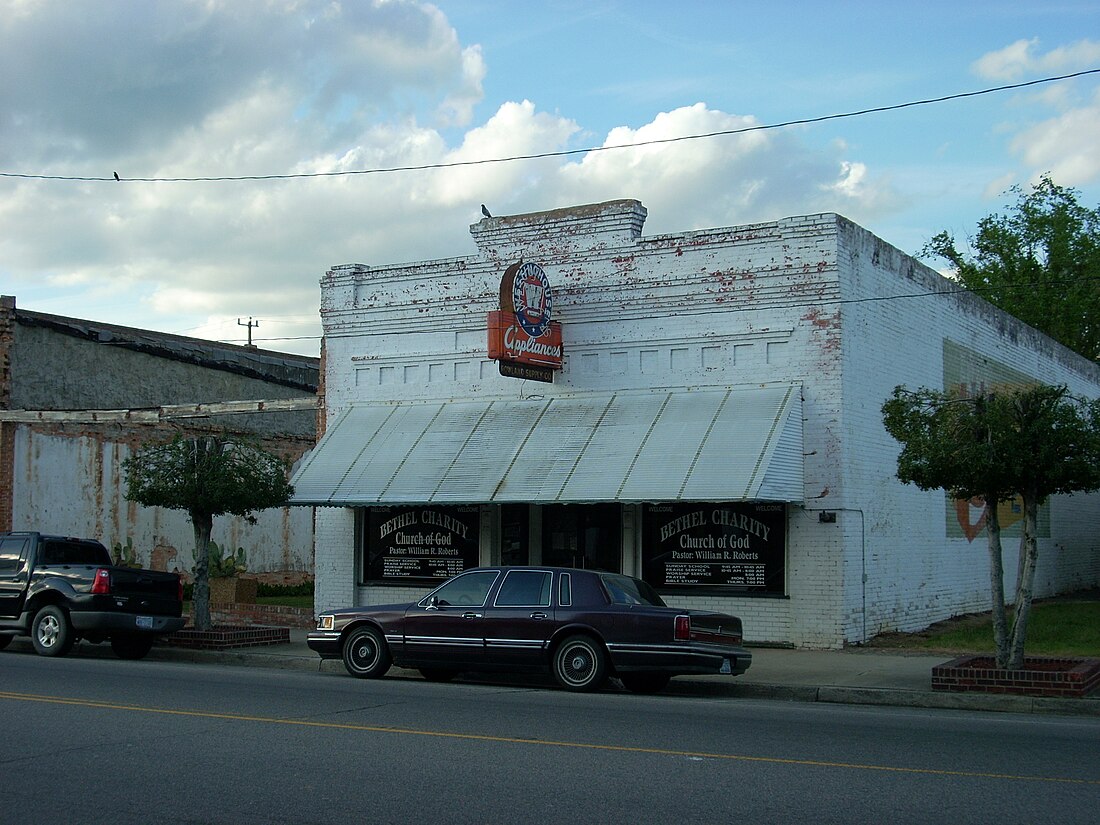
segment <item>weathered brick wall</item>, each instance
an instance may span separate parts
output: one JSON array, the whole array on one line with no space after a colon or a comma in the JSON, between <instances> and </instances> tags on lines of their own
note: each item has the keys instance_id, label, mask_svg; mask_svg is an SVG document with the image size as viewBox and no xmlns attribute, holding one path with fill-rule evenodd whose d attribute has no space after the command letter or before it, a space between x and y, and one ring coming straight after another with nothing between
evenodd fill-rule
<instances>
[{"instance_id":1,"label":"weathered brick wall","mask_svg":"<svg viewBox=\"0 0 1100 825\"><path fill-rule=\"evenodd\" d=\"M913 630L956 614L990 608L989 564L985 532L970 540L947 535L953 514L943 492L923 492L896 482L896 458L900 448L882 426L881 407L896 385L945 389L945 375L966 374L1009 376L1069 386L1072 391L1091 397L1100 396L1100 368L968 293L962 293L950 282L856 225L842 221L840 250L843 294L844 408L841 422L844 447L838 467L843 503L842 523L852 523L856 540L848 542L844 630L847 639L860 639L865 617L868 634L894 629ZM1040 564L1036 580L1038 596L1100 584L1100 496L1058 497L1050 503L1050 536L1040 539ZM1017 533L1008 532L1004 538L1006 587L1015 587ZM865 569L867 580L863 589L860 575Z\"/></svg>"},{"instance_id":2,"label":"weathered brick wall","mask_svg":"<svg viewBox=\"0 0 1100 825\"><path fill-rule=\"evenodd\" d=\"M318 611L357 604L356 597L357 572L355 554L355 514L351 509L322 507L315 510L315 555L314 564L315 586L315 606Z\"/></svg>"},{"instance_id":3,"label":"weathered brick wall","mask_svg":"<svg viewBox=\"0 0 1100 825\"><path fill-rule=\"evenodd\" d=\"M0 296L0 410L11 408L11 351L14 338L14 322L15 300L13 296ZM0 422L0 531L11 530L11 512L14 477L14 426Z\"/></svg>"},{"instance_id":4,"label":"weathered brick wall","mask_svg":"<svg viewBox=\"0 0 1100 825\"><path fill-rule=\"evenodd\" d=\"M190 574L194 564L194 532L185 512L142 507L125 499L124 460L145 440L166 440L176 431L142 426L127 433L112 425L7 424L4 431L12 431L14 490L11 509L12 529L98 538L110 549L116 544L133 546L137 560L144 566ZM225 549L245 548L247 568L254 573L283 571L306 574L312 573L313 521L311 508L285 507L255 512L256 524L230 515L215 517L212 539ZM266 439L263 446L294 461L299 460L312 445L311 439Z\"/></svg>"}]
</instances>

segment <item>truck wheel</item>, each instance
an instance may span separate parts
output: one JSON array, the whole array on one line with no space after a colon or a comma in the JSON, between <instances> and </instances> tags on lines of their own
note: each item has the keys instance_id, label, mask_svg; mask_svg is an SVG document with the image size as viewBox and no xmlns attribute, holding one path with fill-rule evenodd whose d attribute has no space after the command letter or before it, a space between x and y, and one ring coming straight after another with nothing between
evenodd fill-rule
<instances>
[{"instance_id":1,"label":"truck wheel","mask_svg":"<svg viewBox=\"0 0 1100 825\"><path fill-rule=\"evenodd\" d=\"M136 660L144 658L150 652L154 639L150 634L135 635L126 635L112 636L110 640L112 651L121 659Z\"/></svg>"},{"instance_id":2,"label":"truck wheel","mask_svg":"<svg viewBox=\"0 0 1100 825\"><path fill-rule=\"evenodd\" d=\"M39 655L55 657L66 655L71 649L75 640L67 615L63 609L55 605L46 605L36 615L32 624L32 643L35 650Z\"/></svg>"}]
</instances>

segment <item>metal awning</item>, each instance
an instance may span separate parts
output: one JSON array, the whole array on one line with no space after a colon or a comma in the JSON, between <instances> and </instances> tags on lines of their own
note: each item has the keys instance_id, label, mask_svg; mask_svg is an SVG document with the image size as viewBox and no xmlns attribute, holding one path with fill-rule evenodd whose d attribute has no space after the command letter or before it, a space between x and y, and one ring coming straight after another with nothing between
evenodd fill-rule
<instances>
[{"instance_id":1,"label":"metal awning","mask_svg":"<svg viewBox=\"0 0 1100 825\"><path fill-rule=\"evenodd\" d=\"M456 504L520 502L541 503L716 501L762 500L799 502L803 499L803 465L801 387L787 384L755 387L633 391L540 399L362 403L351 406L334 423L295 474L293 504L344 506L439 503Z\"/></svg>"}]
</instances>

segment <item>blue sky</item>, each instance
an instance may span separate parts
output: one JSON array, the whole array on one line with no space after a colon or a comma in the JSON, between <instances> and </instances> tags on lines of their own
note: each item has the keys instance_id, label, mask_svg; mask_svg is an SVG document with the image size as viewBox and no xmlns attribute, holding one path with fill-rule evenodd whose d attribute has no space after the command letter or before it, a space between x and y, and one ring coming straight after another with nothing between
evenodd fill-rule
<instances>
[{"instance_id":1,"label":"blue sky","mask_svg":"<svg viewBox=\"0 0 1100 825\"><path fill-rule=\"evenodd\" d=\"M469 228L484 201L497 216L625 197L639 198L649 210L646 234L749 223L820 211L837 211L912 254L942 228L964 240L982 216L1003 209L1010 185L1028 186L1043 172L1080 191L1085 205L1100 205L1100 74L920 107L788 128L566 157L437 171L255 181L137 182L126 178L182 178L347 171L551 152L774 124L932 98L1100 68L1100 4L1093 2L614 2L599 0L391 2L112 0L0 0L0 173L112 179L99 182L0 176L0 290L28 309L223 340L244 338L237 318L255 317L261 346L316 354L320 278L330 266L354 261L375 265L472 253Z\"/></svg>"}]
</instances>

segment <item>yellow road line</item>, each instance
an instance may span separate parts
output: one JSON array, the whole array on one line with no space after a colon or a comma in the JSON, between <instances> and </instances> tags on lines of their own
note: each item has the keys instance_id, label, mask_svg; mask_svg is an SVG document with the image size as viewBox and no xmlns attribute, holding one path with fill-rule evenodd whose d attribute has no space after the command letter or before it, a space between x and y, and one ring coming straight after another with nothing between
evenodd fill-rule
<instances>
[{"instance_id":1,"label":"yellow road line","mask_svg":"<svg viewBox=\"0 0 1100 825\"><path fill-rule=\"evenodd\" d=\"M71 698L0 691L0 699L166 715L342 730L511 744L518 744L614 752L798 766L819 767L937 776L1085 785L1100 785L1100 779L1082 779L972 771L961 771L840 762L836 761L754 756L737 754L700 752L658 748L588 743L411 729L386 726L352 724L202 711L151 707Z\"/></svg>"}]
</instances>

